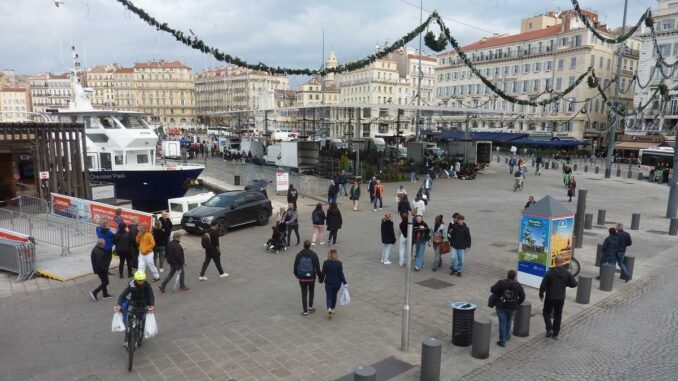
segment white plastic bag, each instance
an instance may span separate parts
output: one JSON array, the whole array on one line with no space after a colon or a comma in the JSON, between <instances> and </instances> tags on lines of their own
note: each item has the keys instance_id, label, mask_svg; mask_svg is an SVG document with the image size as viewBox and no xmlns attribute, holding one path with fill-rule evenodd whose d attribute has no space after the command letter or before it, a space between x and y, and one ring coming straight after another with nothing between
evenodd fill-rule
<instances>
[{"instance_id":1,"label":"white plastic bag","mask_svg":"<svg viewBox=\"0 0 678 381\"><path fill-rule=\"evenodd\" d=\"M112 324L111 328L112 332L123 332L125 331L125 327L123 319L123 316L121 312L115 312L112 320Z\"/></svg>"},{"instance_id":2,"label":"white plastic bag","mask_svg":"<svg viewBox=\"0 0 678 381\"><path fill-rule=\"evenodd\" d=\"M145 319L144 334L144 338L147 339L151 338L157 335L158 331L158 329L156 321L154 314L150 312L146 314Z\"/></svg>"},{"instance_id":3,"label":"white plastic bag","mask_svg":"<svg viewBox=\"0 0 678 381\"><path fill-rule=\"evenodd\" d=\"M173 287L173 292L175 292L178 290L180 282L180 278L184 270L182 269L177 273Z\"/></svg>"},{"instance_id":4,"label":"white plastic bag","mask_svg":"<svg viewBox=\"0 0 678 381\"><path fill-rule=\"evenodd\" d=\"M349 286L345 284L341 286L340 291L340 305L348 305L350 302L350 297L348 287Z\"/></svg>"}]
</instances>

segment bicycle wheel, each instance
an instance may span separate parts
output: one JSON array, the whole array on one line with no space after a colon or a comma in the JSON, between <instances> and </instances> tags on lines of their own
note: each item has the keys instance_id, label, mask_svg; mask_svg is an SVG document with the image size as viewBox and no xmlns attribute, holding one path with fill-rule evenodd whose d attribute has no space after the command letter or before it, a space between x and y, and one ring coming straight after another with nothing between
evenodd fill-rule
<instances>
[{"instance_id":1,"label":"bicycle wheel","mask_svg":"<svg viewBox=\"0 0 678 381\"><path fill-rule=\"evenodd\" d=\"M143 320L142 320L138 323L137 328L137 346L141 348L142 344L144 338L145 324Z\"/></svg>"},{"instance_id":2,"label":"bicycle wheel","mask_svg":"<svg viewBox=\"0 0 678 381\"><path fill-rule=\"evenodd\" d=\"M572 256L570 263L570 270L573 276L577 276L579 274L580 270L580 265L577 259L573 257Z\"/></svg>"},{"instance_id":3,"label":"bicycle wheel","mask_svg":"<svg viewBox=\"0 0 678 381\"><path fill-rule=\"evenodd\" d=\"M137 334L137 327L136 318L132 318L132 321L130 325L130 331L128 339L128 371L131 371L133 366L133 361L134 351L136 346Z\"/></svg>"}]
</instances>

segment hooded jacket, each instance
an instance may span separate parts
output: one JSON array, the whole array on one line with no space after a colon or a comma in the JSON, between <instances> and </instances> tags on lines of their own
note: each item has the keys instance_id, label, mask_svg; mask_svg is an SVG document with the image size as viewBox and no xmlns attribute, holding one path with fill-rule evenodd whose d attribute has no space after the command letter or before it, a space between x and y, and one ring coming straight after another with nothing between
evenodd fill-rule
<instances>
[{"instance_id":1,"label":"hooded jacket","mask_svg":"<svg viewBox=\"0 0 678 381\"><path fill-rule=\"evenodd\" d=\"M491 293L497 297L497 302L496 306L501 309L512 310L517 310L518 306L525 300L525 295L524 290L521 284L517 280L505 279L501 279L496 284L491 287ZM501 300L502 295L503 296L506 289L512 290L518 297L517 302L511 303L506 303Z\"/></svg>"},{"instance_id":2,"label":"hooded jacket","mask_svg":"<svg viewBox=\"0 0 678 381\"><path fill-rule=\"evenodd\" d=\"M381 224L381 239L383 244L395 244L396 240L393 221L383 218Z\"/></svg>"},{"instance_id":3,"label":"hooded jacket","mask_svg":"<svg viewBox=\"0 0 678 381\"><path fill-rule=\"evenodd\" d=\"M184 251L183 248L178 240L171 240L168 246L167 262L171 265L179 267L183 267L185 263Z\"/></svg>"},{"instance_id":4,"label":"hooded jacket","mask_svg":"<svg viewBox=\"0 0 678 381\"><path fill-rule=\"evenodd\" d=\"M91 260L93 272L99 274L97 273L107 272L108 270L107 263L108 265L107 259L107 255L104 249L96 245L91 252Z\"/></svg>"},{"instance_id":5,"label":"hooded jacket","mask_svg":"<svg viewBox=\"0 0 678 381\"><path fill-rule=\"evenodd\" d=\"M567 287L573 288L577 286L577 282L573 275L567 270L561 267L556 267L548 270L543 279L540 286L539 293L541 299L546 293L546 299L553 300L563 300L565 297Z\"/></svg>"}]
</instances>

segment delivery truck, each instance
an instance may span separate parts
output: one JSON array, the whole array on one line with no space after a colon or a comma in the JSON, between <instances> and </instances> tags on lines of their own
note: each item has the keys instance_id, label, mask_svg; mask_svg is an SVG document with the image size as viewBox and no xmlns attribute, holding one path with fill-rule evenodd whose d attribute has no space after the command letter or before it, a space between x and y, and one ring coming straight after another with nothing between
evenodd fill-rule
<instances>
[{"instance_id":1,"label":"delivery truck","mask_svg":"<svg viewBox=\"0 0 678 381\"><path fill-rule=\"evenodd\" d=\"M179 141L164 140L161 144L162 158L171 159L181 159L181 142Z\"/></svg>"},{"instance_id":2,"label":"delivery truck","mask_svg":"<svg viewBox=\"0 0 678 381\"><path fill-rule=\"evenodd\" d=\"M466 154L466 161L470 163L481 164L488 164L491 162L492 150L492 142L488 141L471 141L456 140L448 142L448 150L451 156L456 160L464 163L464 157Z\"/></svg>"},{"instance_id":3,"label":"delivery truck","mask_svg":"<svg viewBox=\"0 0 678 381\"><path fill-rule=\"evenodd\" d=\"M267 164L272 165L299 170L300 172L314 168L318 166L320 142L307 141L293 142L282 142L267 147L267 152L264 159Z\"/></svg>"}]
</instances>

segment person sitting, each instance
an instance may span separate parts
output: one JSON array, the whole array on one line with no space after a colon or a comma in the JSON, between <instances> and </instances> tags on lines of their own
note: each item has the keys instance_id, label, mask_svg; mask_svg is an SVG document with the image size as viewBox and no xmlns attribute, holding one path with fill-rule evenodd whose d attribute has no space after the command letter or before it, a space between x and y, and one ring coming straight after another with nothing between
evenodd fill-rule
<instances>
[{"instance_id":1,"label":"person sitting","mask_svg":"<svg viewBox=\"0 0 678 381\"><path fill-rule=\"evenodd\" d=\"M281 250L285 250L284 236L282 232L276 226L272 226L272 233L271 237L267 242L266 247L267 245L267 251L275 251L276 255Z\"/></svg>"}]
</instances>

